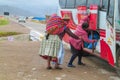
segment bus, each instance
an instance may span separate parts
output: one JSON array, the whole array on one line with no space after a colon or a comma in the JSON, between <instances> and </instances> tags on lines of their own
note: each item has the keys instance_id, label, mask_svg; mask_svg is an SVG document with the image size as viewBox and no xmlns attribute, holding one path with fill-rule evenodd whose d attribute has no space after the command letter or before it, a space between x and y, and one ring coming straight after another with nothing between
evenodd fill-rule
<instances>
[{"instance_id":1,"label":"bus","mask_svg":"<svg viewBox=\"0 0 120 80\"><path fill-rule=\"evenodd\" d=\"M85 50L92 54L97 56L106 61L112 66L116 68L117 73L120 75L120 0L59 0L58 13L58 15L62 17L67 14L67 16L70 16L70 22L68 23L71 29L72 30L74 31L79 23L80 23L81 18L85 17L86 13L89 14L89 20L90 34L92 35L92 39L94 38L94 34L97 33L99 34L99 38L97 44L96 43L95 47L93 43L92 49L88 50L88 46L87 46L83 49Z\"/></svg>"}]
</instances>

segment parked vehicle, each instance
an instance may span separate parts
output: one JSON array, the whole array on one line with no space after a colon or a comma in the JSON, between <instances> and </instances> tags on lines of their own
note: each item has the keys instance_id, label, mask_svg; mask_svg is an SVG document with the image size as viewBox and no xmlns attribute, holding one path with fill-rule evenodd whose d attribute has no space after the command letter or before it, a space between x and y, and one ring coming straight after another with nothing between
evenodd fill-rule
<instances>
[{"instance_id":1,"label":"parked vehicle","mask_svg":"<svg viewBox=\"0 0 120 80\"><path fill-rule=\"evenodd\" d=\"M24 22L25 24L26 20L26 17L19 17L18 20L18 22Z\"/></svg>"},{"instance_id":2,"label":"parked vehicle","mask_svg":"<svg viewBox=\"0 0 120 80\"><path fill-rule=\"evenodd\" d=\"M89 24L90 26L91 31L88 31L93 35L94 35L93 31L98 33L100 38L99 39L96 46L92 47L92 49L90 50L86 49L89 48L87 47L83 50L85 50L90 53L97 56L106 61L112 66L116 68L116 70L120 76L120 0L59 0L59 10L58 14L62 17L67 14L67 15L71 17L70 23L68 24L72 30L74 30L76 29L76 25L80 23L81 17L82 19L85 15L83 14L86 12L90 14Z\"/></svg>"}]
</instances>

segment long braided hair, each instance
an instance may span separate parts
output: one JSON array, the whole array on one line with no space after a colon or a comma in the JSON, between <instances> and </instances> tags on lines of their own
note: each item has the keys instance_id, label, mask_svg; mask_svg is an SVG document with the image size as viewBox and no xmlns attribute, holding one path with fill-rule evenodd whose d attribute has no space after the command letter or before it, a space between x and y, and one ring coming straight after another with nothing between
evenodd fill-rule
<instances>
[{"instance_id":1,"label":"long braided hair","mask_svg":"<svg viewBox=\"0 0 120 80\"><path fill-rule=\"evenodd\" d=\"M49 33L47 33L46 37L45 35L46 39L47 41L49 37Z\"/></svg>"}]
</instances>

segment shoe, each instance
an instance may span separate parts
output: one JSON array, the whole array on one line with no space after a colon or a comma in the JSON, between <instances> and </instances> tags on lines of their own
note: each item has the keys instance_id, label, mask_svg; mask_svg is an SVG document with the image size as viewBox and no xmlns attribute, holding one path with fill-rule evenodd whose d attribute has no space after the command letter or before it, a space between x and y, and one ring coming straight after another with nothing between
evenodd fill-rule
<instances>
[{"instance_id":1,"label":"shoe","mask_svg":"<svg viewBox=\"0 0 120 80\"><path fill-rule=\"evenodd\" d=\"M47 67L48 70L52 69L51 65L50 67Z\"/></svg>"},{"instance_id":2,"label":"shoe","mask_svg":"<svg viewBox=\"0 0 120 80\"><path fill-rule=\"evenodd\" d=\"M71 64L66 65L69 67L73 67L74 69L75 66Z\"/></svg>"},{"instance_id":3,"label":"shoe","mask_svg":"<svg viewBox=\"0 0 120 80\"><path fill-rule=\"evenodd\" d=\"M82 65L85 66L87 64L85 64L81 62L82 63L78 63L78 65Z\"/></svg>"},{"instance_id":4,"label":"shoe","mask_svg":"<svg viewBox=\"0 0 120 80\"><path fill-rule=\"evenodd\" d=\"M55 69L62 70L62 68L60 67L55 67Z\"/></svg>"}]
</instances>

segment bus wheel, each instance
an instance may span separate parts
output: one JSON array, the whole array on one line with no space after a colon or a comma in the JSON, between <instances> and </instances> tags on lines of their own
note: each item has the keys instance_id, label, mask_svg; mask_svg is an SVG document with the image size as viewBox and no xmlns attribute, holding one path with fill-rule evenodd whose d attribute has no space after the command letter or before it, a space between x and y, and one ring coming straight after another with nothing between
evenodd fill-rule
<instances>
[{"instance_id":1,"label":"bus wheel","mask_svg":"<svg viewBox=\"0 0 120 80\"><path fill-rule=\"evenodd\" d=\"M117 66L118 68L116 70L118 75L120 76L120 48L118 48L117 51Z\"/></svg>"}]
</instances>

